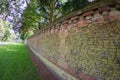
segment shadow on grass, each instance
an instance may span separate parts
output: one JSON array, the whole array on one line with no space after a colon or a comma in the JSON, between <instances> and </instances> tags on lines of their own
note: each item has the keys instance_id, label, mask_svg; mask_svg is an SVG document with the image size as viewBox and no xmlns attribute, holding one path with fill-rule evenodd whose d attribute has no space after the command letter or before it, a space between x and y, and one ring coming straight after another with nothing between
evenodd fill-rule
<instances>
[{"instance_id":1,"label":"shadow on grass","mask_svg":"<svg viewBox=\"0 0 120 80\"><path fill-rule=\"evenodd\" d=\"M7 44L9 45L0 46L0 80L41 80L41 78L37 72L36 68L33 64L31 60L28 52L27 49L24 44Z\"/></svg>"}]
</instances>

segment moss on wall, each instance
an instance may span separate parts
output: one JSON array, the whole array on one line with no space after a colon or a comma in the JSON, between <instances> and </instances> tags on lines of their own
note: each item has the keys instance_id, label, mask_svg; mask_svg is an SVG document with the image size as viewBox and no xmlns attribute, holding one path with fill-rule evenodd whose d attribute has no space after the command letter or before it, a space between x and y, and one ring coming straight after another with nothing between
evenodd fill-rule
<instances>
[{"instance_id":1,"label":"moss on wall","mask_svg":"<svg viewBox=\"0 0 120 80\"><path fill-rule=\"evenodd\" d=\"M43 54L47 56L54 62L60 66L66 69L66 67L73 70L73 74L78 75L81 73L83 73L92 77L96 80L120 80L120 20L116 20L112 21L107 21L100 23L89 24L89 25L82 27L76 26L64 32L64 31L53 33L46 35L39 39L39 36L35 38L37 39L33 41L32 42L31 46L36 46L36 49L39 51L43 51Z\"/></svg>"},{"instance_id":2,"label":"moss on wall","mask_svg":"<svg viewBox=\"0 0 120 80\"><path fill-rule=\"evenodd\" d=\"M50 56L50 59L54 60L56 62L59 60L60 56L59 49L59 45L60 39L58 37L58 33L55 33L50 35L44 36L45 37L41 40L40 45L42 47L43 51L45 51L46 54L49 58Z\"/></svg>"},{"instance_id":3,"label":"moss on wall","mask_svg":"<svg viewBox=\"0 0 120 80\"><path fill-rule=\"evenodd\" d=\"M70 51L66 56L66 60L69 66L73 68L76 74L80 73L81 72L85 73L86 75L90 75L94 77L97 80L119 80L120 78L120 70L119 72L120 66L120 62L119 64L120 58L120 21L108 21L110 22L105 22L101 24L94 24L82 27L75 27L69 31L69 35L66 40L67 43L65 44L69 47L69 51Z\"/></svg>"}]
</instances>

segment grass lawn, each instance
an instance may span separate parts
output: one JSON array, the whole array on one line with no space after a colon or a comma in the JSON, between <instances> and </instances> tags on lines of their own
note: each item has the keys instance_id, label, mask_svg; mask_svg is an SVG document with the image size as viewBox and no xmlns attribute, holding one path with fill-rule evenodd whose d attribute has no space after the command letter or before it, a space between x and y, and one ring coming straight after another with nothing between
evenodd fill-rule
<instances>
[{"instance_id":1,"label":"grass lawn","mask_svg":"<svg viewBox=\"0 0 120 80\"><path fill-rule=\"evenodd\" d=\"M28 52L27 49L24 44L20 43L16 44L12 44L4 45L0 46L0 80L41 80L41 78L37 72L36 68L33 64L31 60Z\"/></svg>"}]
</instances>

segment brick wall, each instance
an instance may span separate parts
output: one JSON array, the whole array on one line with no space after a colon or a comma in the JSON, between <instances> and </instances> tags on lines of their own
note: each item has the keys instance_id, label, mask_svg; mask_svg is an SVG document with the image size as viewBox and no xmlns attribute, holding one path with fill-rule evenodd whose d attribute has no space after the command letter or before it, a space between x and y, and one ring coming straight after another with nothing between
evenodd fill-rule
<instances>
[{"instance_id":1,"label":"brick wall","mask_svg":"<svg viewBox=\"0 0 120 80\"><path fill-rule=\"evenodd\" d=\"M120 28L120 7L118 7L119 3L120 2L116 2L114 3L107 3L103 5L98 7L92 8L83 12L77 12L80 13L73 16L70 15L69 17L60 20L45 28L36 34L31 37L27 40L27 45L31 48L38 52L41 55L58 67L59 67L65 71L72 76L73 76L78 80L78 79L85 80L119 80L120 78ZM66 80L70 80L69 76L67 76L63 73L62 75L67 77L63 78ZM45 63L48 65L50 64Z\"/></svg>"}]
</instances>

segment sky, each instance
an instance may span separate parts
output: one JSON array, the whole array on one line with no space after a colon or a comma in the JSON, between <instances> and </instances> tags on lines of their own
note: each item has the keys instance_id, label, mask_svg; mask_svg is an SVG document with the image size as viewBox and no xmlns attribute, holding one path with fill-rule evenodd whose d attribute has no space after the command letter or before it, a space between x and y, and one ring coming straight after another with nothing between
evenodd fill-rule
<instances>
[{"instance_id":1,"label":"sky","mask_svg":"<svg viewBox=\"0 0 120 80\"><path fill-rule=\"evenodd\" d=\"M87 0L90 2L95 1L93 0Z\"/></svg>"}]
</instances>

